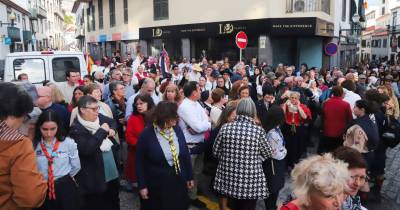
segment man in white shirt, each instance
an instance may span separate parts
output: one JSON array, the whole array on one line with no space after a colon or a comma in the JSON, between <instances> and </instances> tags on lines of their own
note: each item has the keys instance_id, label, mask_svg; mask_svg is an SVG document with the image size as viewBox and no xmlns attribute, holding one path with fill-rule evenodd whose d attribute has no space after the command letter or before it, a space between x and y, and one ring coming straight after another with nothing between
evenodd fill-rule
<instances>
[{"instance_id":1,"label":"man in white shirt","mask_svg":"<svg viewBox=\"0 0 400 210\"><path fill-rule=\"evenodd\" d=\"M191 152L191 157L195 186L190 190L189 195L192 205L198 208L204 208L206 205L197 199L197 184L199 176L202 171L203 165L203 152L201 151L197 152L200 154L193 154L198 147L204 142L204 133L211 129L211 124L210 120L205 111L202 107L198 101L201 95L200 88L197 82L193 81L186 84L183 89L185 98L181 104L178 109L178 114L180 118L179 126L180 126L184 134L188 147Z\"/></svg>"},{"instance_id":2,"label":"man in white shirt","mask_svg":"<svg viewBox=\"0 0 400 210\"><path fill-rule=\"evenodd\" d=\"M143 81L143 83L140 90L135 94L128 98L126 105L125 120L127 121L132 113L133 111L133 104L135 97L139 94L144 93L148 93L152 98L154 103L157 104L158 104L160 100L158 95L155 92L155 83L153 79L149 78L145 78Z\"/></svg>"},{"instance_id":3,"label":"man in white shirt","mask_svg":"<svg viewBox=\"0 0 400 210\"><path fill-rule=\"evenodd\" d=\"M59 84L59 88L60 90L63 94L65 98L65 102L69 104L72 100L73 94L74 89L78 86L78 81L82 78L79 76L81 76L79 71L75 69L71 69L66 71L66 77L67 81Z\"/></svg>"},{"instance_id":4,"label":"man in white shirt","mask_svg":"<svg viewBox=\"0 0 400 210\"><path fill-rule=\"evenodd\" d=\"M354 82L351 80L346 80L342 82L341 85L344 91L344 96L343 100L349 103L352 111L353 117L354 118L356 117L353 112L353 109L355 105L356 101L361 100L361 97L353 91L357 90L356 89L356 86Z\"/></svg>"}]
</instances>

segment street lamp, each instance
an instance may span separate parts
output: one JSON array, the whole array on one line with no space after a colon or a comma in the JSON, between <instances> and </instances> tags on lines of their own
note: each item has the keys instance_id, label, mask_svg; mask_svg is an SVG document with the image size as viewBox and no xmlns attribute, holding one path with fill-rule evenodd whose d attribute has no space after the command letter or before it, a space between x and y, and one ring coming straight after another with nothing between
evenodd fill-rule
<instances>
[{"instance_id":1,"label":"street lamp","mask_svg":"<svg viewBox=\"0 0 400 210\"><path fill-rule=\"evenodd\" d=\"M360 18L359 14L355 13L352 18L352 25L350 29L344 29L340 28L339 31L339 38L338 42L340 42L342 36L342 32L344 31L348 31L357 36L359 35L364 28L364 24L362 23L360 23Z\"/></svg>"},{"instance_id":2,"label":"street lamp","mask_svg":"<svg viewBox=\"0 0 400 210\"><path fill-rule=\"evenodd\" d=\"M6 23L8 22L4 23L1 21L0 22L0 27L2 27L4 25L10 25L12 28L15 24L14 21L16 20L16 16L15 13L12 12L9 16L9 21L10 19L11 23Z\"/></svg>"}]
</instances>

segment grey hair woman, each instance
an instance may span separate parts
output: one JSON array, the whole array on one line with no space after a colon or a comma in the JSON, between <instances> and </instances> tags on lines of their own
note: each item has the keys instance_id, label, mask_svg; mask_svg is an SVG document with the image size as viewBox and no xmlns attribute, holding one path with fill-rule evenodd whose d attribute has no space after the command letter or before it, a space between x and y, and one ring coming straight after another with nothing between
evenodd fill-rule
<instances>
[{"instance_id":1,"label":"grey hair woman","mask_svg":"<svg viewBox=\"0 0 400 210\"><path fill-rule=\"evenodd\" d=\"M244 209L255 210L257 199L264 199L268 197L268 192L266 179L262 166L262 162L266 159L271 157L272 153L271 148L267 141L266 133L261 127L257 125L255 120L256 116L256 110L254 102L249 98L245 98L240 101L236 111L237 115L234 121L223 125L215 141L213 148L213 155L219 160L215 179L213 187L219 194L232 200L233 209Z\"/></svg>"}]
</instances>

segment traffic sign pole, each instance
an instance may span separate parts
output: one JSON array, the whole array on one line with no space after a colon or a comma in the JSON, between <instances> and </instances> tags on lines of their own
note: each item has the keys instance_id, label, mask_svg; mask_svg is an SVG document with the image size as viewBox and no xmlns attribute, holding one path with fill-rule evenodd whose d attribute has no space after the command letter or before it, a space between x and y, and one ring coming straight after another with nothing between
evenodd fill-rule
<instances>
[{"instance_id":1,"label":"traffic sign pole","mask_svg":"<svg viewBox=\"0 0 400 210\"><path fill-rule=\"evenodd\" d=\"M242 31L241 31L236 34L236 38L235 41L237 46L240 50L240 55L239 53L240 61L241 63L242 59L242 50L246 47L248 43L248 39L246 33Z\"/></svg>"}]
</instances>

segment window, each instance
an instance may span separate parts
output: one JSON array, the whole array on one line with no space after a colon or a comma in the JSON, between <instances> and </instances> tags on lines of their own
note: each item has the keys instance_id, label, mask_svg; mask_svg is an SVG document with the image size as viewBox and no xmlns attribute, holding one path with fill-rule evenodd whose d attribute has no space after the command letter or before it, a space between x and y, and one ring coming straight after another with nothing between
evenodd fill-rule
<instances>
[{"instance_id":1,"label":"window","mask_svg":"<svg viewBox=\"0 0 400 210\"><path fill-rule=\"evenodd\" d=\"M66 81L66 77L65 72L70 69L75 69L80 71L80 66L79 59L76 57L65 57L61 58L54 58L52 61L53 77L54 81L59 82L61 82Z\"/></svg>"},{"instance_id":2,"label":"window","mask_svg":"<svg viewBox=\"0 0 400 210\"><path fill-rule=\"evenodd\" d=\"M392 13L393 14L392 25L392 26L396 26L397 24L397 11Z\"/></svg>"},{"instance_id":3,"label":"window","mask_svg":"<svg viewBox=\"0 0 400 210\"><path fill-rule=\"evenodd\" d=\"M346 5L347 7L346 2L347 4L346 0L342 0L342 21L346 21Z\"/></svg>"},{"instance_id":4,"label":"window","mask_svg":"<svg viewBox=\"0 0 400 210\"><path fill-rule=\"evenodd\" d=\"M361 47L365 48L366 46L366 40L362 40L361 43Z\"/></svg>"},{"instance_id":5,"label":"window","mask_svg":"<svg viewBox=\"0 0 400 210\"><path fill-rule=\"evenodd\" d=\"M43 59L35 58L36 59L31 58L33 59L15 59L13 62L14 75L14 79L17 79L20 74L24 73L29 75L29 81L34 84L38 84L43 82L46 78L45 71L45 64Z\"/></svg>"},{"instance_id":6,"label":"window","mask_svg":"<svg viewBox=\"0 0 400 210\"><path fill-rule=\"evenodd\" d=\"M385 48L387 47L387 39L383 39L382 47Z\"/></svg>"},{"instance_id":7,"label":"window","mask_svg":"<svg viewBox=\"0 0 400 210\"><path fill-rule=\"evenodd\" d=\"M98 5L99 21L99 29L103 29L103 3L102 5L103 0L98 0Z\"/></svg>"},{"instance_id":8,"label":"window","mask_svg":"<svg viewBox=\"0 0 400 210\"><path fill-rule=\"evenodd\" d=\"M91 7L91 23L92 31L95 31L96 30L95 23L95 7L93 4Z\"/></svg>"},{"instance_id":9,"label":"window","mask_svg":"<svg viewBox=\"0 0 400 210\"><path fill-rule=\"evenodd\" d=\"M115 0L109 0L109 7L110 23L110 27L114 27L115 25L116 20L115 19Z\"/></svg>"},{"instance_id":10,"label":"window","mask_svg":"<svg viewBox=\"0 0 400 210\"><path fill-rule=\"evenodd\" d=\"M384 15L385 13L385 7L382 7L381 15Z\"/></svg>"},{"instance_id":11,"label":"window","mask_svg":"<svg viewBox=\"0 0 400 210\"><path fill-rule=\"evenodd\" d=\"M154 5L154 20L163 20L168 19L169 14L168 13L168 0L153 0Z\"/></svg>"},{"instance_id":12,"label":"window","mask_svg":"<svg viewBox=\"0 0 400 210\"><path fill-rule=\"evenodd\" d=\"M128 0L123 0L123 5L124 9L123 7L124 11L124 23L127 24L128 22Z\"/></svg>"},{"instance_id":13,"label":"window","mask_svg":"<svg viewBox=\"0 0 400 210\"><path fill-rule=\"evenodd\" d=\"M90 7L86 9L87 17L87 31L90 32L91 30L91 25L90 27L91 20L90 22L91 18L90 11Z\"/></svg>"}]
</instances>

